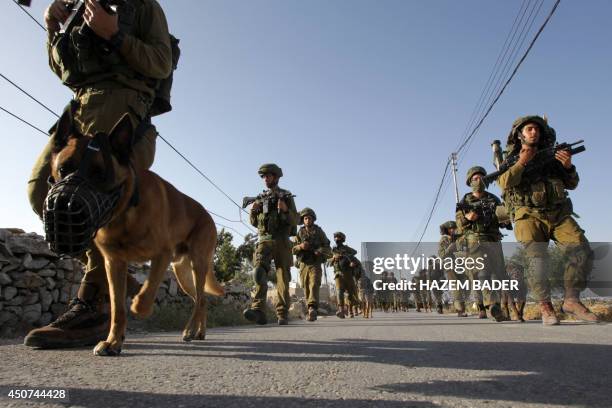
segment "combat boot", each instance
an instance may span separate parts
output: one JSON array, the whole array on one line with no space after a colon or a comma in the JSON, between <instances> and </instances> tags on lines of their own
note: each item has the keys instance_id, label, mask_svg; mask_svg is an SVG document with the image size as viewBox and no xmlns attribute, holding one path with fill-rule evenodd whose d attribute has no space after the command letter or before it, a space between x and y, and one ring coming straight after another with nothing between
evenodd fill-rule
<instances>
[{"instance_id":1,"label":"combat boot","mask_svg":"<svg viewBox=\"0 0 612 408\"><path fill-rule=\"evenodd\" d=\"M309 308L308 312L307 321L313 322L317 320L317 310L313 308Z\"/></svg>"},{"instance_id":2,"label":"combat boot","mask_svg":"<svg viewBox=\"0 0 612 408\"><path fill-rule=\"evenodd\" d=\"M490 306L490 312L491 316L495 319L496 322L501 322L506 320L505 316L499 303L494 303L494 304Z\"/></svg>"},{"instance_id":3,"label":"combat boot","mask_svg":"<svg viewBox=\"0 0 612 408\"><path fill-rule=\"evenodd\" d=\"M443 314L443 306L442 304L438 304L437 307L437 313L439 314Z\"/></svg>"},{"instance_id":4,"label":"combat boot","mask_svg":"<svg viewBox=\"0 0 612 408\"><path fill-rule=\"evenodd\" d=\"M278 319L278 325L280 326L284 325L288 325L288 318L283 316L279 316Z\"/></svg>"},{"instance_id":5,"label":"combat boot","mask_svg":"<svg viewBox=\"0 0 612 408\"><path fill-rule=\"evenodd\" d=\"M345 307L343 306L339 306L337 311L336 314L337 317L343 319L345 318Z\"/></svg>"},{"instance_id":6,"label":"combat boot","mask_svg":"<svg viewBox=\"0 0 612 408\"><path fill-rule=\"evenodd\" d=\"M587 322L591 322L595 323L599 322L599 318L593 313L580 301L579 297L579 292L572 289L565 289L565 298L563 303L561 307L561 312L565 313L574 317L575 319Z\"/></svg>"},{"instance_id":7,"label":"combat boot","mask_svg":"<svg viewBox=\"0 0 612 408\"><path fill-rule=\"evenodd\" d=\"M267 324L267 318L265 314L262 310L256 309L248 308L244 310L243 315L246 319L259 325L263 325Z\"/></svg>"},{"instance_id":8,"label":"combat boot","mask_svg":"<svg viewBox=\"0 0 612 408\"><path fill-rule=\"evenodd\" d=\"M486 319L487 317L486 309L484 305L485 304L479 303L478 306L479 312L479 316L478 314L479 319Z\"/></svg>"},{"instance_id":9,"label":"combat boot","mask_svg":"<svg viewBox=\"0 0 612 408\"><path fill-rule=\"evenodd\" d=\"M422 303L417 303L416 308L416 312L420 312L419 313L421 312Z\"/></svg>"},{"instance_id":10,"label":"combat boot","mask_svg":"<svg viewBox=\"0 0 612 408\"><path fill-rule=\"evenodd\" d=\"M553 305L550 301L540 301L540 309L542 316L542 322L544 326L548 326L559 325L560 323L555 313Z\"/></svg>"},{"instance_id":11,"label":"combat boot","mask_svg":"<svg viewBox=\"0 0 612 408\"><path fill-rule=\"evenodd\" d=\"M107 338L109 332L110 326L109 304L107 302L97 301L88 302L75 297L70 302L68 306L68 310L47 326L35 329L29 332L24 341L25 346L44 349L57 348L67 348L89 346L94 345Z\"/></svg>"}]
</instances>

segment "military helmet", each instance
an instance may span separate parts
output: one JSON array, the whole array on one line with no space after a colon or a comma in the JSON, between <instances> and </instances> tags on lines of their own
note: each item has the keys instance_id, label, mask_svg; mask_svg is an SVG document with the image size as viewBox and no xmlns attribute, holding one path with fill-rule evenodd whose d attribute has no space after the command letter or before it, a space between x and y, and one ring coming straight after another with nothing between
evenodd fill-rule
<instances>
[{"instance_id":1,"label":"military helmet","mask_svg":"<svg viewBox=\"0 0 612 408\"><path fill-rule=\"evenodd\" d=\"M346 235L342 232L338 231L333 234L334 240L337 237L344 241L346 240Z\"/></svg>"},{"instance_id":2,"label":"military helmet","mask_svg":"<svg viewBox=\"0 0 612 408\"><path fill-rule=\"evenodd\" d=\"M476 174L481 173L484 177L487 173L487 170L480 166L474 166L469 169L467 173L467 177L466 182L467 186L470 186L471 180L472 177Z\"/></svg>"},{"instance_id":3,"label":"military helmet","mask_svg":"<svg viewBox=\"0 0 612 408\"><path fill-rule=\"evenodd\" d=\"M448 235L448 230L451 229L457 229L457 225L455 221L448 221L440 225L440 234L443 235Z\"/></svg>"},{"instance_id":4,"label":"military helmet","mask_svg":"<svg viewBox=\"0 0 612 408\"><path fill-rule=\"evenodd\" d=\"M556 140L556 133L554 129L549 126L546 118L536 115L528 115L517 118L513 123L511 130L507 140L508 150L511 154L513 150L518 150L521 145L521 131L524 126L529 123L534 123L538 125L540 129L540 137L538 142L538 146L552 146Z\"/></svg>"},{"instance_id":5,"label":"military helmet","mask_svg":"<svg viewBox=\"0 0 612 408\"><path fill-rule=\"evenodd\" d=\"M311 216L316 222L316 213L311 208L307 207L305 207L305 208L301 210L299 214L300 218L300 225L303 224L304 217L307 216Z\"/></svg>"},{"instance_id":6,"label":"military helmet","mask_svg":"<svg viewBox=\"0 0 612 408\"><path fill-rule=\"evenodd\" d=\"M266 174L270 173L280 178L281 177L283 176L282 169L277 165L273 163L267 163L262 165L261 165L258 171L258 174L262 177Z\"/></svg>"}]
</instances>

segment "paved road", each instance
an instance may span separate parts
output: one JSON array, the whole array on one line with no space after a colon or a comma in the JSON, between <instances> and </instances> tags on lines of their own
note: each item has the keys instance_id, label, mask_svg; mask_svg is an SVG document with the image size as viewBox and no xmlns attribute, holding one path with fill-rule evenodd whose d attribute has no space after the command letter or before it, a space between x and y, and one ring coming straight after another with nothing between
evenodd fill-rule
<instances>
[{"instance_id":1,"label":"paved road","mask_svg":"<svg viewBox=\"0 0 612 408\"><path fill-rule=\"evenodd\" d=\"M94 357L89 349L44 351L29 350L13 340L0 342L0 406L67 406L60 403L14 401L5 396L9 388L61 388L69 391L69 406L88 407L265 407L272 406L295 407L449 407L612 406L612 325L565 324L558 327L542 327L539 322L518 323L510 322L501 323L411 312L398 314L376 313L374 320L324 318L315 323L295 322L288 326L240 327L211 330L205 342L182 344L177 333L130 334L121 358Z\"/></svg>"}]
</instances>

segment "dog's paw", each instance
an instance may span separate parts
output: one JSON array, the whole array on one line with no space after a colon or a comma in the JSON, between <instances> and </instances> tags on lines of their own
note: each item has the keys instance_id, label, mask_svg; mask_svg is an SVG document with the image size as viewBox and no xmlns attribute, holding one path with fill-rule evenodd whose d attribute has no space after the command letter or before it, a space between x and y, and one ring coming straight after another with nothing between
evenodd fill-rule
<instances>
[{"instance_id":1,"label":"dog's paw","mask_svg":"<svg viewBox=\"0 0 612 408\"><path fill-rule=\"evenodd\" d=\"M153 306L151 302L148 302L138 295L133 299L130 309L133 315L140 319L144 319L150 317L153 312Z\"/></svg>"},{"instance_id":2,"label":"dog's paw","mask_svg":"<svg viewBox=\"0 0 612 408\"><path fill-rule=\"evenodd\" d=\"M120 345L114 345L114 347L111 343L104 341L98 343L93 352L97 356L119 356L121 352L121 348Z\"/></svg>"},{"instance_id":3,"label":"dog's paw","mask_svg":"<svg viewBox=\"0 0 612 408\"><path fill-rule=\"evenodd\" d=\"M198 331L195 336L194 339L197 340L205 340L206 336L206 332L204 331Z\"/></svg>"},{"instance_id":4,"label":"dog's paw","mask_svg":"<svg viewBox=\"0 0 612 408\"><path fill-rule=\"evenodd\" d=\"M194 331L189 329L187 329L183 331L183 333L182 340L186 342L190 342L195 339L196 339L196 335Z\"/></svg>"}]
</instances>

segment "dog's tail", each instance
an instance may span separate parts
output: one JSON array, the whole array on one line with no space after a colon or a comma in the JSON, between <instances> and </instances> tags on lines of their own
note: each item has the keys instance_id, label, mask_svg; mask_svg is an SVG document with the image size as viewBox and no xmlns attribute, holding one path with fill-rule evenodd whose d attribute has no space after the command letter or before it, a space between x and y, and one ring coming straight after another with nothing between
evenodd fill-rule
<instances>
[{"instance_id":1,"label":"dog's tail","mask_svg":"<svg viewBox=\"0 0 612 408\"><path fill-rule=\"evenodd\" d=\"M220 285L216 278L213 265L210 265L207 271L205 286L205 292L212 295L218 296L222 296L226 293L224 287Z\"/></svg>"}]
</instances>

